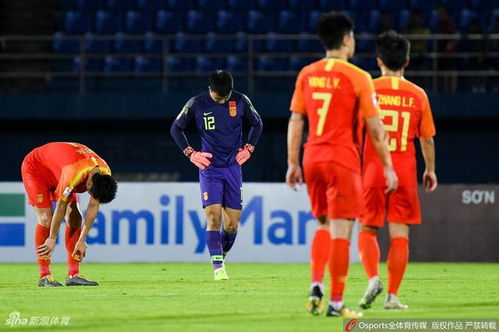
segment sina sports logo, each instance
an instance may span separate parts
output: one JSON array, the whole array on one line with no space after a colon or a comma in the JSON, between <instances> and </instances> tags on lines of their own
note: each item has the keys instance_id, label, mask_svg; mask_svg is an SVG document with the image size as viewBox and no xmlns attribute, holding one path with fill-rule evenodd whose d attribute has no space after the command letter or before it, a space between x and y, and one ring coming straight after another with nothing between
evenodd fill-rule
<instances>
[{"instance_id":1,"label":"sina sports logo","mask_svg":"<svg viewBox=\"0 0 499 332\"><path fill-rule=\"evenodd\" d=\"M231 117L235 117L237 114L237 112L236 101L229 101L229 113Z\"/></svg>"},{"instance_id":2,"label":"sina sports logo","mask_svg":"<svg viewBox=\"0 0 499 332\"><path fill-rule=\"evenodd\" d=\"M350 319L345 325L345 332L350 332L354 330L357 324L357 320L355 319Z\"/></svg>"}]
</instances>

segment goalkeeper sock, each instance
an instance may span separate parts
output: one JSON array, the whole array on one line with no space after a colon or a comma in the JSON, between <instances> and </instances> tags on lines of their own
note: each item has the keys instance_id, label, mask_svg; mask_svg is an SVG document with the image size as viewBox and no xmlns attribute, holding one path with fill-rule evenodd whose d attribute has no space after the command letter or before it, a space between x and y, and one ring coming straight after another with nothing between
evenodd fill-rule
<instances>
[{"instance_id":1,"label":"goalkeeper sock","mask_svg":"<svg viewBox=\"0 0 499 332\"><path fill-rule=\"evenodd\" d=\"M369 279L379 275L378 263L380 259L380 251L378 243L376 234L372 232L363 230L359 233L358 242L358 248L360 257L365 271Z\"/></svg>"},{"instance_id":2,"label":"goalkeeper sock","mask_svg":"<svg viewBox=\"0 0 499 332\"><path fill-rule=\"evenodd\" d=\"M209 252L211 257L211 261L214 269L217 269L223 267L223 262L222 249L220 237L220 231L210 231L206 230L206 240Z\"/></svg>"},{"instance_id":3,"label":"goalkeeper sock","mask_svg":"<svg viewBox=\"0 0 499 332\"><path fill-rule=\"evenodd\" d=\"M409 239L404 237L396 237L391 239L390 246L387 263L388 271L388 291L390 294L397 295L399 287L401 282L408 262L409 254Z\"/></svg>"},{"instance_id":4,"label":"goalkeeper sock","mask_svg":"<svg viewBox=\"0 0 499 332\"><path fill-rule=\"evenodd\" d=\"M50 233L50 228L39 224L38 223L36 227L35 238L35 251L38 246L39 246L44 244ZM46 260L37 255L37 259L40 272L40 278L44 278L46 276L51 274L50 267L50 259Z\"/></svg>"},{"instance_id":5,"label":"goalkeeper sock","mask_svg":"<svg viewBox=\"0 0 499 332\"><path fill-rule=\"evenodd\" d=\"M79 261L75 260L72 255L81 233L81 227L76 228L72 228L66 225L65 236L65 243L67 251L68 272L68 276L73 276L79 274Z\"/></svg>"},{"instance_id":6,"label":"goalkeeper sock","mask_svg":"<svg viewBox=\"0 0 499 332\"><path fill-rule=\"evenodd\" d=\"M330 249L331 240L329 231L325 229L317 229L314 235L311 247L311 272L312 282L318 283L322 283L323 281L325 267L329 259Z\"/></svg>"},{"instance_id":7,"label":"goalkeeper sock","mask_svg":"<svg viewBox=\"0 0 499 332\"><path fill-rule=\"evenodd\" d=\"M343 294L347 276L349 264L349 250L350 240L343 238L335 238L331 240L331 245L329 263L329 268L331 279L331 284L330 301L338 302L342 301Z\"/></svg>"},{"instance_id":8,"label":"goalkeeper sock","mask_svg":"<svg viewBox=\"0 0 499 332\"><path fill-rule=\"evenodd\" d=\"M231 233L227 232L222 226L221 235L221 242L223 254L225 255L229 252L233 245L235 241L237 234L237 229L235 233Z\"/></svg>"}]
</instances>

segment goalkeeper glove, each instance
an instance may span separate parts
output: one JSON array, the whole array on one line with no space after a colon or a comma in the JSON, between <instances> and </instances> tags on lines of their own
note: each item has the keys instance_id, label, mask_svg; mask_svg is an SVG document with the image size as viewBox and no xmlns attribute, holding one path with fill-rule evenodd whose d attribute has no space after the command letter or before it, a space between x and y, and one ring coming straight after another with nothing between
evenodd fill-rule
<instances>
[{"instance_id":1,"label":"goalkeeper glove","mask_svg":"<svg viewBox=\"0 0 499 332\"><path fill-rule=\"evenodd\" d=\"M202 152L196 151L191 147L189 146L183 150L183 153L189 158L192 163L196 165L199 169L203 170L207 167L210 166L211 162L208 158L212 158L212 154L207 152Z\"/></svg>"},{"instance_id":2,"label":"goalkeeper glove","mask_svg":"<svg viewBox=\"0 0 499 332\"><path fill-rule=\"evenodd\" d=\"M255 147L252 145L248 143L243 146L245 147L239 149L239 151L236 156L236 161L239 165L243 165L250 157L251 155L254 151Z\"/></svg>"}]
</instances>

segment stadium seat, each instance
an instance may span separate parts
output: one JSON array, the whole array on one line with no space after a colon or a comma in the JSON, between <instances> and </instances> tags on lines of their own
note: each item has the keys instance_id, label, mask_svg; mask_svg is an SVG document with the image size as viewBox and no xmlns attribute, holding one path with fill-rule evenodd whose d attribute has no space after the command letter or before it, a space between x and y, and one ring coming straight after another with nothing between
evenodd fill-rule
<instances>
[{"instance_id":1,"label":"stadium seat","mask_svg":"<svg viewBox=\"0 0 499 332\"><path fill-rule=\"evenodd\" d=\"M134 71L137 72L158 72L158 73L162 71L162 60L159 58L151 58L140 56L135 58L134 65Z\"/></svg>"},{"instance_id":2,"label":"stadium seat","mask_svg":"<svg viewBox=\"0 0 499 332\"><path fill-rule=\"evenodd\" d=\"M299 71L305 66L317 60L318 59L295 56L293 56L289 59L288 70L295 71Z\"/></svg>"},{"instance_id":3,"label":"stadium seat","mask_svg":"<svg viewBox=\"0 0 499 332\"><path fill-rule=\"evenodd\" d=\"M286 0L257 0L258 6L261 11L276 11L286 7Z\"/></svg>"},{"instance_id":4,"label":"stadium seat","mask_svg":"<svg viewBox=\"0 0 499 332\"><path fill-rule=\"evenodd\" d=\"M230 53L234 51L234 43L235 45L234 39L227 39L221 38L221 36L214 33L208 33L206 36L206 42L205 51L211 53Z\"/></svg>"},{"instance_id":5,"label":"stadium seat","mask_svg":"<svg viewBox=\"0 0 499 332\"><path fill-rule=\"evenodd\" d=\"M53 48L54 52L59 53L67 54L70 53L79 53L80 51L80 45L79 41L75 40L69 40L64 38L66 37L62 32L58 32L54 34L53 41Z\"/></svg>"},{"instance_id":6,"label":"stadium seat","mask_svg":"<svg viewBox=\"0 0 499 332\"><path fill-rule=\"evenodd\" d=\"M277 30L279 33L283 33L296 34L301 32L305 30L304 24L305 20L304 21L303 15L297 14L296 12L288 10L281 10L278 15L278 21Z\"/></svg>"},{"instance_id":7,"label":"stadium seat","mask_svg":"<svg viewBox=\"0 0 499 332\"><path fill-rule=\"evenodd\" d=\"M319 9L324 12L324 11L337 10L341 10L349 8L348 0L319 0L318 5L319 3Z\"/></svg>"},{"instance_id":8,"label":"stadium seat","mask_svg":"<svg viewBox=\"0 0 499 332\"><path fill-rule=\"evenodd\" d=\"M156 11L160 10L164 8L164 1L162 0L137 0L137 9L144 12L149 12Z\"/></svg>"},{"instance_id":9,"label":"stadium seat","mask_svg":"<svg viewBox=\"0 0 499 332\"><path fill-rule=\"evenodd\" d=\"M431 10L435 8L437 4L436 0L423 0L425 1L419 0L409 0L409 7L413 9L427 10Z\"/></svg>"},{"instance_id":10,"label":"stadium seat","mask_svg":"<svg viewBox=\"0 0 499 332\"><path fill-rule=\"evenodd\" d=\"M266 33L270 31L274 31L275 25L275 18L273 13L254 10L250 10L247 15L247 33L260 34Z\"/></svg>"},{"instance_id":11,"label":"stadium seat","mask_svg":"<svg viewBox=\"0 0 499 332\"><path fill-rule=\"evenodd\" d=\"M203 56L198 56L196 59L195 71L202 72L209 71L213 71L219 69L223 69L225 66L224 62L225 58L215 58Z\"/></svg>"},{"instance_id":12,"label":"stadium seat","mask_svg":"<svg viewBox=\"0 0 499 332\"><path fill-rule=\"evenodd\" d=\"M161 38L155 34L151 32L149 32L145 35L144 46L144 52L148 53L149 54L161 54L163 51L163 42Z\"/></svg>"},{"instance_id":13,"label":"stadium seat","mask_svg":"<svg viewBox=\"0 0 499 332\"><path fill-rule=\"evenodd\" d=\"M89 16L81 14L82 13L71 11L67 11L64 17L64 32L68 34L83 34L91 30L91 21Z\"/></svg>"},{"instance_id":14,"label":"stadium seat","mask_svg":"<svg viewBox=\"0 0 499 332\"><path fill-rule=\"evenodd\" d=\"M289 7L294 10L303 11L307 11L314 10L318 7L317 6L316 0L309 0L305 1L301 0L289 0Z\"/></svg>"},{"instance_id":15,"label":"stadium seat","mask_svg":"<svg viewBox=\"0 0 499 332\"><path fill-rule=\"evenodd\" d=\"M308 36L302 36L304 37L298 39L296 43L296 50L299 52L324 52L324 48L320 42L317 38L317 37L308 38Z\"/></svg>"},{"instance_id":16,"label":"stadium seat","mask_svg":"<svg viewBox=\"0 0 499 332\"><path fill-rule=\"evenodd\" d=\"M258 56L257 67L257 71L284 71L288 69L287 63L287 59L285 58L279 58L264 56L260 56L259 58Z\"/></svg>"},{"instance_id":17,"label":"stadium seat","mask_svg":"<svg viewBox=\"0 0 499 332\"><path fill-rule=\"evenodd\" d=\"M103 54L104 53L109 53L111 49L111 41L109 40L102 40L96 39L94 35L90 33L85 34L84 48L86 53L94 54L97 53Z\"/></svg>"},{"instance_id":18,"label":"stadium seat","mask_svg":"<svg viewBox=\"0 0 499 332\"><path fill-rule=\"evenodd\" d=\"M77 5L76 7L78 11L88 13L96 12L97 11L104 8L104 5L103 0L79 0L77 1Z\"/></svg>"},{"instance_id":19,"label":"stadium seat","mask_svg":"<svg viewBox=\"0 0 499 332\"><path fill-rule=\"evenodd\" d=\"M406 0L395 0L397 1L391 0L378 0L380 10L395 10L406 9L407 7L407 5Z\"/></svg>"},{"instance_id":20,"label":"stadium seat","mask_svg":"<svg viewBox=\"0 0 499 332\"><path fill-rule=\"evenodd\" d=\"M234 56L228 56L226 60L226 65L225 67L227 71L234 72L244 72L248 70L248 62L246 58Z\"/></svg>"},{"instance_id":21,"label":"stadium seat","mask_svg":"<svg viewBox=\"0 0 499 332\"><path fill-rule=\"evenodd\" d=\"M167 58L167 67L169 71L177 72L182 71L192 71L193 69L192 62L193 64L193 59L191 58L185 58L173 57L171 56Z\"/></svg>"},{"instance_id":22,"label":"stadium seat","mask_svg":"<svg viewBox=\"0 0 499 332\"><path fill-rule=\"evenodd\" d=\"M156 32L164 34L172 34L183 30L183 16L177 12L167 11L158 11L156 18Z\"/></svg>"},{"instance_id":23,"label":"stadium seat","mask_svg":"<svg viewBox=\"0 0 499 332\"><path fill-rule=\"evenodd\" d=\"M167 8L174 11L184 11L189 10L195 7L195 1L193 0L167 0Z\"/></svg>"},{"instance_id":24,"label":"stadium seat","mask_svg":"<svg viewBox=\"0 0 499 332\"><path fill-rule=\"evenodd\" d=\"M306 32L311 33L316 33L316 26L317 22L322 14L322 12L320 11L310 11L307 16L308 16L308 19L306 23L305 30Z\"/></svg>"},{"instance_id":25,"label":"stadium seat","mask_svg":"<svg viewBox=\"0 0 499 332\"><path fill-rule=\"evenodd\" d=\"M173 51L180 53L198 53L202 51L202 46L203 40L199 39L195 39L191 38L187 35L184 33L180 32L176 34L176 36L175 40L173 44Z\"/></svg>"},{"instance_id":26,"label":"stadium seat","mask_svg":"<svg viewBox=\"0 0 499 332\"><path fill-rule=\"evenodd\" d=\"M128 58L120 58L112 56L107 56L104 61L104 72L108 73L115 72L130 72L132 69L132 60Z\"/></svg>"},{"instance_id":27,"label":"stadium seat","mask_svg":"<svg viewBox=\"0 0 499 332\"><path fill-rule=\"evenodd\" d=\"M148 14L135 11L129 11L126 13L125 24L125 32L131 34L143 34L151 30L152 23L151 16Z\"/></svg>"},{"instance_id":28,"label":"stadium seat","mask_svg":"<svg viewBox=\"0 0 499 332\"><path fill-rule=\"evenodd\" d=\"M119 12L125 12L133 9L133 0L107 0L106 2L106 6L110 11Z\"/></svg>"},{"instance_id":29,"label":"stadium seat","mask_svg":"<svg viewBox=\"0 0 499 332\"><path fill-rule=\"evenodd\" d=\"M84 61L84 68L86 72L98 72L102 71L103 63L103 59L91 58L85 58ZM82 68L81 69L81 65L82 61L80 57L75 57L73 60L72 67L72 71L75 72L80 72Z\"/></svg>"},{"instance_id":30,"label":"stadium seat","mask_svg":"<svg viewBox=\"0 0 499 332\"><path fill-rule=\"evenodd\" d=\"M243 1L239 0L227 0L227 7L228 9L238 11L245 12L250 10L256 8L256 0L247 0Z\"/></svg>"},{"instance_id":31,"label":"stadium seat","mask_svg":"<svg viewBox=\"0 0 499 332\"><path fill-rule=\"evenodd\" d=\"M198 8L203 11L213 11L222 9L224 6L224 1L222 0L198 0Z\"/></svg>"},{"instance_id":32,"label":"stadium seat","mask_svg":"<svg viewBox=\"0 0 499 332\"><path fill-rule=\"evenodd\" d=\"M294 45L293 40L287 39L277 38L274 33L269 33L266 42L266 51L271 52L292 52L294 49Z\"/></svg>"},{"instance_id":33,"label":"stadium seat","mask_svg":"<svg viewBox=\"0 0 499 332\"><path fill-rule=\"evenodd\" d=\"M214 14L210 12L206 12L191 10L190 9L187 13L185 25L185 32L196 34L200 34L208 32L214 31Z\"/></svg>"},{"instance_id":34,"label":"stadium seat","mask_svg":"<svg viewBox=\"0 0 499 332\"><path fill-rule=\"evenodd\" d=\"M141 51L142 47L142 41L135 39L134 41L133 37L135 36L128 35L121 33L116 34L116 39L114 45L114 51L117 53L123 53L127 54L134 53L138 53Z\"/></svg>"},{"instance_id":35,"label":"stadium seat","mask_svg":"<svg viewBox=\"0 0 499 332\"><path fill-rule=\"evenodd\" d=\"M216 30L220 33L228 33L232 34L244 30L244 19L242 15L235 13L231 11L222 10L218 11L216 19Z\"/></svg>"},{"instance_id":36,"label":"stadium seat","mask_svg":"<svg viewBox=\"0 0 499 332\"><path fill-rule=\"evenodd\" d=\"M370 0L350 0L350 8L354 10L360 10L373 9L377 7L376 1Z\"/></svg>"},{"instance_id":37,"label":"stadium seat","mask_svg":"<svg viewBox=\"0 0 499 332\"><path fill-rule=\"evenodd\" d=\"M122 30L122 19L121 14L115 13L111 13L107 11L97 11L95 19L95 33L100 34L114 34Z\"/></svg>"}]
</instances>

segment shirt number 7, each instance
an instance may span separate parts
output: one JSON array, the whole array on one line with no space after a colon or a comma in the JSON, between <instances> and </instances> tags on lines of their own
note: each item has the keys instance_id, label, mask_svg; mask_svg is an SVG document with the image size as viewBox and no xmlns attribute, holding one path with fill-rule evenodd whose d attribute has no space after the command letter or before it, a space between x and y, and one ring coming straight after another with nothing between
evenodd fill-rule
<instances>
[{"instance_id":1,"label":"shirt number 7","mask_svg":"<svg viewBox=\"0 0 499 332\"><path fill-rule=\"evenodd\" d=\"M320 100L324 101L321 107L317 109L317 114L318 112L319 119L316 132L316 136L322 136L324 128L326 117L329 110L330 103L332 98L332 93L318 92L314 92L312 95L312 99L316 100Z\"/></svg>"}]
</instances>

